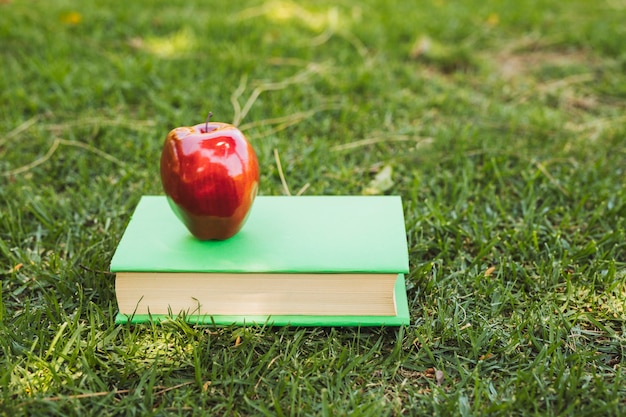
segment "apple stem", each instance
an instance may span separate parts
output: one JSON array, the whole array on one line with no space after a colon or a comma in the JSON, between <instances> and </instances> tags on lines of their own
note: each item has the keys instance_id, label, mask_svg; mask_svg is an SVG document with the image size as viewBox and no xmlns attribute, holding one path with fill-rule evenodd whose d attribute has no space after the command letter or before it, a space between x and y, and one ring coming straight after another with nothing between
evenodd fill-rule
<instances>
[{"instance_id":1,"label":"apple stem","mask_svg":"<svg viewBox=\"0 0 626 417\"><path fill-rule=\"evenodd\" d=\"M208 132L208 124L213 115L212 112L209 112L205 123L205 131Z\"/></svg>"}]
</instances>

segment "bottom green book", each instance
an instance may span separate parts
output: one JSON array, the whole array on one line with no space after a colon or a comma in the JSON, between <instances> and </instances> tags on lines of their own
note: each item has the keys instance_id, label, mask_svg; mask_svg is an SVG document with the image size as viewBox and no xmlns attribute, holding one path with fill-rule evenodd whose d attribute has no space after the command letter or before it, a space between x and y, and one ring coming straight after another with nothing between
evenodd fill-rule
<instances>
[{"instance_id":1,"label":"bottom green book","mask_svg":"<svg viewBox=\"0 0 626 417\"><path fill-rule=\"evenodd\" d=\"M396 316L367 316L345 315L340 316L322 315L201 315L185 315L184 320L192 324L225 326L234 325L258 325L281 326L326 326L330 327L351 326L369 327L394 326L410 325L410 319L404 274L399 274L394 288L395 294ZM140 314L136 315L117 314L116 319L116 324L137 324L149 322L160 322L177 318L177 316Z\"/></svg>"}]
</instances>

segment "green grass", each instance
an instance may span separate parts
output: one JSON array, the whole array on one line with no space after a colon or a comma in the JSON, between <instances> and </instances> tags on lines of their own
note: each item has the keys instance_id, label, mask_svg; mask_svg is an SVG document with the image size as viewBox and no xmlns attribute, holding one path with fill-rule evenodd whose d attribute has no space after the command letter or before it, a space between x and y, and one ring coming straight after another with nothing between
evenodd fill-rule
<instances>
[{"instance_id":1,"label":"green grass","mask_svg":"<svg viewBox=\"0 0 626 417\"><path fill-rule=\"evenodd\" d=\"M15 0L0 3L0 391L0 415L300 415L623 415L626 411L626 25L626 6L622 0L560 2L541 0L515 2L377 1L304 2L272 1L266 3L139 1L40 2ZM193 328L181 321L133 327L115 325L114 277L105 271L133 209L142 194L161 194L158 166L161 145L170 128L201 122L210 110L218 121L238 122L253 144L261 162L261 195L284 194L276 156L291 194L357 194L376 191L403 196L411 265L408 288L412 325L403 329ZM391 183L371 182L386 166L392 169Z\"/></svg>"}]
</instances>

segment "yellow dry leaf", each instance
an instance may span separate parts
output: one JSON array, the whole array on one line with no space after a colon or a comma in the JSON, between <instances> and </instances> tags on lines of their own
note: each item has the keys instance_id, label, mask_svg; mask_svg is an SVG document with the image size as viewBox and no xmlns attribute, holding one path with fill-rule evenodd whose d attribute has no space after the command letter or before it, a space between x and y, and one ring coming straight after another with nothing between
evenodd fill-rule
<instances>
[{"instance_id":1,"label":"yellow dry leaf","mask_svg":"<svg viewBox=\"0 0 626 417\"><path fill-rule=\"evenodd\" d=\"M73 11L69 11L71 12L66 12L62 14L61 13L60 19L61 23L68 25L76 25L81 23L82 21L82 16L79 12Z\"/></svg>"},{"instance_id":2,"label":"yellow dry leaf","mask_svg":"<svg viewBox=\"0 0 626 417\"><path fill-rule=\"evenodd\" d=\"M386 191L390 189L394 184L392 178L392 167L389 165L387 165L377 174L363 190L363 194L368 195L373 195L382 194Z\"/></svg>"},{"instance_id":3,"label":"yellow dry leaf","mask_svg":"<svg viewBox=\"0 0 626 417\"><path fill-rule=\"evenodd\" d=\"M493 27L499 24L499 15L495 13L490 13L492 14L489 14L486 20L486 24L491 27Z\"/></svg>"}]
</instances>

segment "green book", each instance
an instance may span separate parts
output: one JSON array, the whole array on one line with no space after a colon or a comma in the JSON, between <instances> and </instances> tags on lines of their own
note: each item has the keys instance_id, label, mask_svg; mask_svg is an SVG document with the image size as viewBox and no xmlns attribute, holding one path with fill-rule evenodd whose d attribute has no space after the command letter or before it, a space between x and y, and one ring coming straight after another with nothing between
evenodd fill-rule
<instances>
[{"instance_id":1,"label":"green book","mask_svg":"<svg viewBox=\"0 0 626 417\"><path fill-rule=\"evenodd\" d=\"M257 196L247 221L238 234L224 241L201 241L194 238L172 212L164 196L144 196L140 201L112 258L110 268L116 275L116 293L119 309L117 323L156 321L182 314L188 322L227 325L237 323L315 326L393 326L410 324L404 277L408 270L408 254L401 199L397 196L301 196L297 197Z\"/></svg>"}]
</instances>

